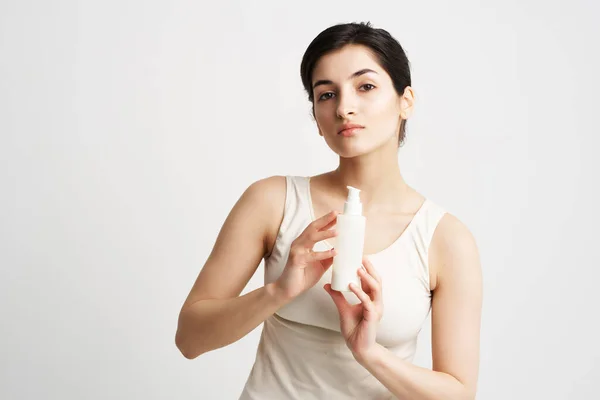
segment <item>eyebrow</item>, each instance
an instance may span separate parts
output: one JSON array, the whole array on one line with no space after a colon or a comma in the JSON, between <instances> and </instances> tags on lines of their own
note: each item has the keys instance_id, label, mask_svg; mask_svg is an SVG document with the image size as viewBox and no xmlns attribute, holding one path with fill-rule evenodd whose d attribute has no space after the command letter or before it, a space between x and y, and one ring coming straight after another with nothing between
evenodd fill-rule
<instances>
[{"instance_id":1,"label":"eyebrow","mask_svg":"<svg viewBox=\"0 0 600 400\"><path fill-rule=\"evenodd\" d=\"M348 79L352 79L367 73L372 72L377 74L377 72L373 70L366 68L358 71L352 74ZM317 86L322 85L327 85L332 84L334 83L330 80L318 80L313 86L313 91Z\"/></svg>"}]
</instances>

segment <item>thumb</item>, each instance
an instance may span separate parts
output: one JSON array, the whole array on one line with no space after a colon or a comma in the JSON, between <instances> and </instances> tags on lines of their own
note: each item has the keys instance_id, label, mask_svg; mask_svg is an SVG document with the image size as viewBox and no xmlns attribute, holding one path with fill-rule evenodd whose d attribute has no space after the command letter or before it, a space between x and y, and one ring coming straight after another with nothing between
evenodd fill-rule
<instances>
[{"instance_id":1,"label":"thumb","mask_svg":"<svg viewBox=\"0 0 600 400\"><path fill-rule=\"evenodd\" d=\"M346 299L341 292L332 289L331 284L325 284L324 288L329 294L334 302L339 311L341 316L345 315L350 307L350 305Z\"/></svg>"},{"instance_id":2,"label":"thumb","mask_svg":"<svg viewBox=\"0 0 600 400\"><path fill-rule=\"evenodd\" d=\"M330 268L333 263L334 259L334 257L331 257L321 261L320 262L322 268L322 272L324 273Z\"/></svg>"}]
</instances>

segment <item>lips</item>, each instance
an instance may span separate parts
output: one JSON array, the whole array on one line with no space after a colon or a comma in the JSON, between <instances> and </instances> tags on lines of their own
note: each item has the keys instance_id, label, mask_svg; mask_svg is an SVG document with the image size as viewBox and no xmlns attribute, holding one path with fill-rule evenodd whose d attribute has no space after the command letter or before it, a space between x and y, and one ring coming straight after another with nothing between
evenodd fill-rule
<instances>
[{"instance_id":1,"label":"lips","mask_svg":"<svg viewBox=\"0 0 600 400\"><path fill-rule=\"evenodd\" d=\"M348 136L355 132L356 130L364 128L362 125L354 124L344 124L338 132L339 135Z\"/></svg>"}]
</instances>

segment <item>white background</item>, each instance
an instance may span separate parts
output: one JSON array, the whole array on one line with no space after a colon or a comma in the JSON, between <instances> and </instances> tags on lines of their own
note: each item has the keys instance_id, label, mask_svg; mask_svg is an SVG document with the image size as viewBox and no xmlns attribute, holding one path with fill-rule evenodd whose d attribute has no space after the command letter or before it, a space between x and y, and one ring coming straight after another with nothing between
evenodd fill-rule
<instances>
[{"instance_id":1,"label":"white background","mask_svg":"<svg viewBox=\"0 0 600 400\"><path fill-rule=\"evenodd\" d=\"M599 46L598 5L590 1L334 2L267 2L119 1L89 2L1 1L0 6L0 399L237 399L253 363L260 327L238 342L189 361L179 353L173 341L179 309L211 249L222 222L241 193L251 182L270 175L313 175L335 168L338 160L317 133L299 75L301 56L312 39L325 28L339 22L368 21L389 31L404 46L411 62L417 101L416 114L408 123L407 142L398 155L403 174L410 185L460 218L473 232L480 247L484 276L484 306L478 399L596 399L600 370L597 296L600 262L598 247L600 162L594 157L598 141ZM431 366L428 326L419 339L418 365ZM262 286L262 264L244 292Z\"/></svg>"}]
</instances>

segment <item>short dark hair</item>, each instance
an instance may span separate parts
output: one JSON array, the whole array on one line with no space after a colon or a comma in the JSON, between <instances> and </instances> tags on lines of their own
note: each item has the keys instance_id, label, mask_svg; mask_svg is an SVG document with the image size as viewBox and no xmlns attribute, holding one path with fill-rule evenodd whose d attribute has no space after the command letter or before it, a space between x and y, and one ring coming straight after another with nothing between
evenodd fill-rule
<instances>
[{"instance_id":1,"label":"short dark hair","mask_svg":"<svg viewBox=\"0 0 600 400\"><path fill-rule=\"evenodd\" d=\"M401 96L407 86L411 86L410 64L404 50L397 40L392 37L385 29L373 28L370 22L348 23L331 26L320 33L315 37L306 50L302 59L300 71L302 82L312 106L314 117L314 99L312 87L312 75L316 64L320 58L328 53L342 48L347 45L354 44L366 46L374 53L380 65L390 76L396 92ZM402 120L399 135L399 148L403 145L405 140L406 120Z\"/></svg>"}]
</instances>

